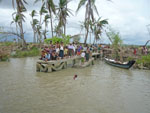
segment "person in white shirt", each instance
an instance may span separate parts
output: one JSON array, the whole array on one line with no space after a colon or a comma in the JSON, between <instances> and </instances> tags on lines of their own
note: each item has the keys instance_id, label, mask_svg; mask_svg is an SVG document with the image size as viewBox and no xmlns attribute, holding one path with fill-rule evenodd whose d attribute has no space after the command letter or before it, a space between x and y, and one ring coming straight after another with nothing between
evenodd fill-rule
<instances>
[{"instance_id":1,"label":"person in white shirt","mask_svg":"<svg viewBox=\"0 0 150 113\"><path fill-rule=\"evenodd\" d=\"M60 46L59 57L61 57L62 60L64 56L64 47L62 42Z\"/></svg>"},{"instance_id":2,"label":"person in white shirt","mask_svg":"<svg viewBox=\"0 0 150 113\"><path fill-rule=\"evenodd\" d=\"M81 59L82 65L84 63L85 59L85 51L82 51L81 55Z\"/></svg>"}]
</instances>

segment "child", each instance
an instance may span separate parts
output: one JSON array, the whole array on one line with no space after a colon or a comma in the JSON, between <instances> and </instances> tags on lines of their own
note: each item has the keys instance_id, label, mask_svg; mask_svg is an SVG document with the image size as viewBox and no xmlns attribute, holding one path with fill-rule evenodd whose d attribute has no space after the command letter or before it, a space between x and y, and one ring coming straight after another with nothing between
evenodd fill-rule
<instances>
[{"instance_id":1,"label":"child","mask_svg":"<svg viewBox=\"0 0 150 113\"><path fill-rule=\"evenodd\" d=\"M64 50L64 54L66 58L68 55L68 50L67 45Z\"/></svg>"},{"instance_id":2,"label":"child","mask_svg":"<svg viewBox=\"0 0 150 113\"><path fill-rule=\"evenodd\" d=\"M81 60L82 64L84 64L85 58L85 51L82 51L81 56Z\"/></svg>"}]
</instances>

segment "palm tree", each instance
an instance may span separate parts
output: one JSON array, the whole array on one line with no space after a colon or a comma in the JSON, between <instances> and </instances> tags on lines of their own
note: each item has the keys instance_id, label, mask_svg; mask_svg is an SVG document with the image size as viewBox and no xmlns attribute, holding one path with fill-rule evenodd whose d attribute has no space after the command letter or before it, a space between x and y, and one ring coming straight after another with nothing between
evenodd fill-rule
<instances>
[{"instance_id":1,"label":"palm tree","mask_svg":"<svg viewBox=\"0 0 150 113\"><path fill-rule=\"evenodd\" d=\"M66 33L66 28L67 18L69 15L69 14L73 15L70 9L67 8L67 4L71 1L67 0L59 0L59 5L57 9L58 10L57 17L58 15L59 24L58 22L58 27L62 28L63 27L64 27L64 31L63 29L65 35Z\"/></svg>"},{"instance_id":2,"label":"palm tree","mask_svg":"<svg viewBox=\"0 0 150 113\"><path fill-rule=\"evenodd\" d=\"M86 23L90 23L90 21L94 22L94 12L93 14L94 10L97 14L98 15L99 15L97 9L95 5L95 0L80 0L79 5L78 3L78 7L76 11L77 12L78 12L82 6L86 4L85 20L84 20ZM89 24L88 24L86 28L86 36L84 41L85 45L87 40L89 29Z\"/></svg>"},{"instance_id":3,"label":"palm tree","mask_svg":"<svg viewBox=\"0 0 150 113\"><path fill-rule=\"evenodd\" d=\"M13 20L12 20L11 24L15 23L16 28L16 32L19 36L18 29L19 16L15 11L12 15ZM17 36L18 41L20 37Z\"/></svg>"},{"instance_id":4,"label":"palm tree","mask_svg":"<svg viewBox=\"0 0 150 113\"><path fill-rule=\"evenodd\" d=\"M26 42L24 38L23 24L22 22L24 21L25 22L24 18L26 17L22 14L26 11L28 10L26 9L24 4L27 4L26 0L12 0L12 4L14 9L15 9L15 4L16 2L17 15L20 17L18 17L19 19L18 23L20 31L21 38L23 42L22 44L23 48L26 48L27 44L26 46Z\"/></svg>"},{"instance_id":5,"label":"palm tree","mask_svg":"<svg viewBox=\"0 0 150 113\"><path fill-rule=\"evenodd\" d=\"M43 4L41 8L39 14L40 12L40 25L42 25L42 15L48 13L48 12L45 7L45 2L43 2Z\"/></svg>"},{"instance_id":6,"label":"palm tree","mask_svg":"<svg viewBox=\"0 0 150 113\"><path fill-rule=\"evenodd\" d=\"M47 0L46 3L49 13L51 25L51 30L52 36L53 38L53 13L55 15L56 14L56 10L55 5L53 1L54 0Z\"/></svg>"},{"instance_id":7,"label":"palm tree","mask_svg":"<svg viewBox=\"0 0 150 113\"><path fill-rule=\"evenodd\" d=\"M91 29L94 34L94 38L95 36L94 41L94 42L100 39L100 37L102 33L102 31L106 24L107 26L108 22L107 19L105 19L101 20L101 16L100 18L92 23L91 24Z\"/></svg>"},{"instance_id":8,"label":"palm tree","mask_svg":"<svg viewBox=\"0 0 150 113\"><path fill-rule=\"evenodd\" d=\"M42 39L40 38L42 38L41 34L42 36L42 31L41 33L42 28L41 25L36 25L36 28L38 35L37 41L41 44L42 43Z\"/></svg>"},{"instance_id":9,"label":"palm tree","mask_svg":"<svg viewBox=\"0 0 150 113\"><path fill-rule=\"evenodd\" d=\"M85 30L85 33L87 32L86 31L88 25L87 21L83 21L85 22L80 22L80 29L81 27L80 33L81 35L82 30ZM85 35L87 34L85 34L83 34Z\"/></svg>"},{"instance_id":10,"label":"palm tree","mask_svg":"<svg viewBox=\"0 0 150 113\"><path fill-rule=\"evenodd\" d=\"M48 22L48 20L50 17L48 13L47 15L45 15L44 21L45 25L45 29L43 33L44 35L44 39L46 39L46 35L47 31L46 29L48 25L49 20Z\"/></svg>"},{"instance_id":11,"label":"palm tree","mask_svg":"<svg viewBox=\"0 0 150 113\"><path fill-rule=\"evenodd\" d=\"M31 15L32 19L31 25L33 30L34 36L33 41L35 44L36 40L36 34L37 30L36 29L36 25L40 22L36 19L33 18L36 16L37 12L34 10L33 10L30 15Z\"/></svg>"}]
</instances>

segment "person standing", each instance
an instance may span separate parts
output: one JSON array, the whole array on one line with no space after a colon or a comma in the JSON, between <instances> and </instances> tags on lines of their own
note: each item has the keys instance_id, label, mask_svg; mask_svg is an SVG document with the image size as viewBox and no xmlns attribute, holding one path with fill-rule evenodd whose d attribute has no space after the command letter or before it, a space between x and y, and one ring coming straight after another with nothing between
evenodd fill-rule
<instances>
[{"instance_id":1,"label":"person standing","mask_svg":"<svg viewBox=\"0 0 150 113\"><path fill-rule=\"evenodd\" d=\"M134 48L134 55L136 55L136 48Z\"/></svg>"},{"instance_id":2,"label":"person standing","mask_svg":"<svg viewBox=\"0 0 150 113\"><path fill-rule=\"evenodd\" d=\"M71 57L73 52L73 45L70 43L68 46L68 51L69 57Z\"/></svg>"},{"instance_id":3,"label":"person standing","mask_svg":"<svg viewBox=\"0 0 150 113\"><path fill-rule=\"evenodd\" d=\"M88 46L85 54L86 61L89 61L90 55L90 50Z\"/></svg>"},{"instance_id":4,"label":"person standing","mask_svg":"<svg viewBox=\"0 0 150 113\"><path fill-rule=\"evenodd\" d=\"M81 56L81 63L84 64L85 58L85 51L82 51Z\"/></svg>"},{"instance_id":5,"label":"person standing","mask_svg":"<svg viewBox=\"0 0 150 113\"><path fill-rule=\"evenodd\" d=\"M59 56L62 60L64 56L64 47L62 42L60 46Z\"/></svg>"}]
</instances>

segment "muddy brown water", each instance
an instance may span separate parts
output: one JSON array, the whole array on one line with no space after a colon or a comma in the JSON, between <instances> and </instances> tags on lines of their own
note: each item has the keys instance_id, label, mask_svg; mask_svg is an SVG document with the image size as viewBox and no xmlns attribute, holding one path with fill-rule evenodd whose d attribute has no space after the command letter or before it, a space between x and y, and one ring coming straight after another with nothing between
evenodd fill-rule
<instances>
[{"instance_id":1,"label":"muddy brown water","mask_svg":"<svg viewBox=\"0 0 150 113\"><path fill-rule=\"evenodd\" d=\"M133 69L127 70L114 67L108 65L101 61L97 60L95 65L93 66L81 69L68 68L57 72L50 73L36 72L35 66L37 58L21 58L19 59L13 59L9 62L1 62L0 65L0 113L150 113L150 71L142 70L137 70ZM76 73L78 76L76 80L72 79Z\"/></svg>"}]
</instances>

